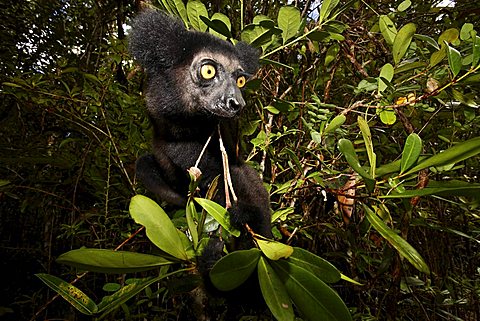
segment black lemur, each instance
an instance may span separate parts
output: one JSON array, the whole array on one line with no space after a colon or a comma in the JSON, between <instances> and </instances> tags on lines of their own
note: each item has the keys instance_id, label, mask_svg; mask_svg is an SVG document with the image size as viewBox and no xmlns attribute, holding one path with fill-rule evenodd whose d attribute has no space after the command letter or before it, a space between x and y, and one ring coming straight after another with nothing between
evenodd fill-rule
<instances>
[{"instance_id":1,"label":"black lemur","mask_svg":"<svg viewBox=\"0 0 480 321\"><path fill-rule=\"evenodd\" d=\"M229 210L232 224L238 228L243 228L246 222L254 232L267 237L271 237L270 210L269 197L258 174L244 162L239 149L238 118L245 104L241 91L248 77L254 74L258 67L259 51L241 41L235 45L207 33L186 30L180 21L159 11L147 10L137 16L134 21L129 40L130 50L136 61L142 65L147 75L146 99L148 112L152 122L154 131L153 144L153 153L139 158L136 164L137 177L151 191L170 204L185 206L187 197L189 182L187 170L194 165L209 137L214 134L198 166L202 173L200 190L205 191L214 178L221 174L220 182L223 182L223 169L217 129L219 125L228 158L233 187L238 199ZM219 188L215 201L225 206L225 195L223 184L219 183Z\"/></svg>"}]
</instances>

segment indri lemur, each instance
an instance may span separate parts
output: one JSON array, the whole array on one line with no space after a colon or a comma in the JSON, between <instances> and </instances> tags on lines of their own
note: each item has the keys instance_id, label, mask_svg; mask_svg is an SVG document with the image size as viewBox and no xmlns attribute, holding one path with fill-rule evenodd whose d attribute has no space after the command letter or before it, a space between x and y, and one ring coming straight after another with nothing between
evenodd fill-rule
<instances>
[{"instance_id":1,"label":"indri lemur","mask_svg":"<svg viewBox=\"0 0 480 321\"><path fill-rule=\"evenodd\" d=\"M207 33L186 30L180 21L158 11L146 10L135 19L130 37L130 50L136 60L143 66L148 78L146 93L147 107L154 128L153 154L143 156L137 160L136 168L137 176L149 190L153 192L166 202L180 206L185 206L189 183L187 170L194 165L210 135L214 134L210 143L198 166L202 172L200 190L205 192L215 176L222 175L220 182L223 182L223 169L218 137L218 125L220 125L221 134L228 156L233 186L239 201L229 210L232 224L239 229L246 223L257 233L267 237L271 237L269 197L258 174L243 161L239 151L238 118L245 104L241 91L248 77L256 72L258 65L259 51L240 41L235 45ZM225 206L224 185L220 183L215 201Z\"/></svg>"}]
</instances>

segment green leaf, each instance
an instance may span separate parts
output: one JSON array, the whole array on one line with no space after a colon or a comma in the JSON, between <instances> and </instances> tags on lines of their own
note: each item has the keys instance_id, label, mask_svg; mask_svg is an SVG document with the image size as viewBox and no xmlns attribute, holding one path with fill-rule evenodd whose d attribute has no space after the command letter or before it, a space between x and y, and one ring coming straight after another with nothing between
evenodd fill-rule
<instances>
[{"instance_id":1,"label":"green leaf","mask_svg":"<svg viewBox=\"0 0 480 321\"><path fill-rule=\"evenodd\" d=\"M440 49L440 47L436 41L432 38L428 36L419 34L415 34L414 37L420 40L425 42L435 49L438 50ZM418 63L420 62L415 62Z\"/></svg>"},{"instance_id":2,"label":"green leaf","mask_svg":"<svg viewBox=\"0 0 480 321\"><path fill-rule=\"evenodd\" d=\"M261 251L255 248L247 250L240 250L232 252L216 262L209 274L213 285L218 289L222 291L229 291L236 288L245 282L255 269L258 261L260 257Z\"/></svg>"},{"instance_id":3,"label":"green leaf","mask_svg":"<svg viewBox=\"0 0 480 321\"><path fill-rule=\"evenodd\" d=\"M382 123L386 125L391 125L395 124L396 120L396 115L394 110L392 109L394 108L382 108L377 111L378 114Z\"/></svg>"},{"instance_id":4,"label":"green leaf","mask_svg":"<svg viewBox=\"0 0 480 321\"><path fill-rule=\"evenodd\" d=\"M415 133L411 133L407 138L403 149L401 161L401 172L405 172L407 170L417 161L421 153L422 149L422 141L420 137Z\"/></svg>"},{"instance_id":5,"label":"green leaf","mask_svg":"<svg viewBox=\"0 0 480 321\"><path fill-rule=\"evenodd\" d=\"M444 45L444 41L448 42L446 43L451 43L455 41L459 38L459 33L458 29L454 28L450 28L450 29L445 30L439 37L437 42L443 47Z\"/></svg>"},{"instance_id":6,"label":"green leaf","mask_svg":"<svg viewBox=\"0 0 480 321\"><path fill-rule=\"evenodd\" d=\"M446 56L446 47L444 46L442 46L440 50L433 53L432 54L430 58L430 67L432 67L436 65L442 61Z\"/></svg>"},{"instance_id":7,"label":"green leaf","mask_svg":"<svg viewBox=\"0 0 480 321\"><path fill-rule=\"evenodd\" d=\"M176 11L182 20L185 26L188 26L188 17L187 13L186 8L182 0L173 0L175 8Z\"/></svg>"},{"instance_id":8,"label":"green leaf","mask_svg":"<svg viewBox=\"0 0 480 321\"><path fill-rule=\"evenodd\" d=\"M282 281L294 303L302 315L302 319L311 320L333 321L334 320L352 320L351 316L345 304L335 291L333 290L320 279L309 271L299 266L293 264L285 260L271 261L271 263L274 269Z\"/></svg>"},{"instance_id":9,"label":"green leaf","mask_svg":"<svg viewBox=\"0 0 480 321\"><path fill-rule=\"evenodd\" d=\"M381 69L380 74L378 80L378 91L379 93L383 92L387 87L388 89L388 85L383 79L387 80L390 83L392 81L394 74L394 68L391 64L387 63Z\"/></svg>"},{"instance_id":10,"label":"green leaf","mask_svg":"<svg viewBox=\"0 0 480 321\"><path fill-rule=\"evenodd\" d=\"M374 188L375 182L370 174L363 169L359 162L358 157L356 153L353 145L351 141L347 139L339 139L338 145L339 149L346 159L348 163L352 168L356 172L364 179L367 186L370 191Z\"/></svg>"},{"instance_id":11,"label":"green leaf","mask_svg":"<svg viewBox=\"0 0 480 321\"><path fill-rule=\"evenodd\" d=\"M142 195L137 195L132 198L130 205L130 214L137 224L145 225L147 237L159 248L169 254L181 260L188 260L189 258L184 247L184 242L183 238L189 243L188 239L184 234L177 230L168 216L160 206L152 200Z\"/></svg>"},{"instance_id":12,"label":"green leaf","mask_svg":"<svg viewBox=\"0 0 480 321\"><path fill-rule=\"evenodd\" d=\"M398 64L403 57L407 51L413 37L416 31L416 25L412 23L408 23L399 30L395 38L393 45L392 51L393 57L395 64Z\"/></svg>"},{"instance_id":13,"label":"green leaf","mask_svg":"<svg viewBox=\"0 0 480 321\"><path fill-rule=\"evenodd\" d=\"M476 67L479 64L480 60L480 37L476 35L473 42L472 67Z\"/></svg>"},{"instance_id":14,"label":"green leaf","mask_svg":"<svg viewBox=\"0 0 480 321\"><path fill-rule=\"evenodd\" d=\"M80 249L72 250L59 256L56 262L74 267L80 270L90 271L104 273L128 273L144 271L153 269L174 263L161 257L157 256L139 253L123 251L118 251L103 249L82 248Z\"/></svg>"},{"instance_id":15,"label":"green leaf","mask_svg":"<svg viewBox=\"0 0 480 321\"><path fill-rule=\"evenodd\" d=\"M397 234L384 223L369 207L362 203L366 216L368 220L377 231L398 251L400 255L407 259L416 269L427 274L430 273L429 269L427 265L419 253L405 240Z\"/></svg>"},{"instance_id":16,"label":"green leaf","mask_svg":"<svg viewBox=\"0 0 480 321\"><path fill-rule=\"evenodd\" d=\"M187 2L186 11L187 9L187 15L191 25L193 28L199 31L205 32L207 29L207 25L201 20L200 16L203 16L208 18L208 14L207 10L205 6L201 1L195 0L191 0Z\"/></svg>"},{"instance_id":17,"label":"green leaf","mask_svg":"<svg viewBox=\"0 0 480 321\"><path fill-rule=\"evenodd\" d=\"M372 178L375 177L376 161L376 155L373 150L373 146L372 137L369 126L365 119L361 116L357 116L357 122L361 131L364 141L369 161L370 165L370 175ZM393 71L393 66L392 69Z\"/></svg>"},{"instance_id":18,"label":"green leaf","mask_svg":"<svg viewBox=\"0 0 480 321\"><path fill-rule=\"evenodd\" d=\"M379 25L380 31L382 34L385 40L389 45L393 45L395 38L397 34L397 30L394 23L392 21L388 16L384 15L380 15L379 20Z\"/></svg>"},{"instance_id":19,"label":"green leaf","mask_svg":"<svg viewBox=\"0 0 480 321\"><path fill-rule=\"evenodd\" d=\"M228 232L236 237L240 236L240 231L231 226L230 221L228 217L228 212L225 208L218 204L210 200L201 198L195 198L195 201L209 214Z\"/></svg>"},{"instance_id":20,"label":"green leaf","mask_svg":"<svg viewBox=\"0 0 480 321\"><path fill-rule=\"evenodd\" d=\"M308 251L298 247L294 247L294 250L292 254L288 259L289 262L294 265L299 266L309 271L325 282L330 283L338 282L341 278L341 274L336 267L329 262L322 258Z\"/></svg>"},{"instance_id":21,"label":"green leaf","mask_svg":"<svg viewBox=\"0 0 480 321\"><path fill-rule=\"evenodd\" d=\"M214 35L224 40L232 37L229 28L223 21L216 19L208 19L207 17L201 16L200 18L209 28L209 32Z\"/></svg>"},{"instance_id":22,"label":"green leaf","mask_svg":"<svg viewBox=\"0 0 480 321\"><path fill-rule=\"evenodd\" d=\"M241 40L255 47L260 47L265 48L269 46L273 41L273 35L281 32L281 30L276 28L269 28L259 25L250 24L245 27L242 31L241 36Z\"/></svg>"},{"instance_id":23,"label":"green leaf","mask_svg":"<svg viewBox=\"0 0 480 321\"><path fill-rule=\"evenodd\" d=\"M462 60L460 52L451 46L450 47L446 41L445 44L447 48L447 52L448 62L451 70L455 78L455 76L457 76L461 69L462 65Z\"/></svg>"},{"instance_id":24,"label":"green leaf","mask_svg":"<svg viewBox=\"0 0 480 321\"><path fill-rule=\"evenodd\" d=\"M79 289L73 285L66 282L59 278L52 275L40 273L35 275L49 287L61 296L74 307L80 312L87 315L91 315L95 314L98 310L98 308L94 301L83 292Z\"/></svg>"},{"instance_id":25,"label":"green leaf","mask_svg":"<svg viewBox=\"0 0 480 321\"><path fill-rule=\"evenodd\" d=\"M397 8L398 11L401 12L405 11L407 9L411 6L411 1L409 0L403 0L405 1L401 2Z\"/></svg>"},{"instance_id":26,"label":"green leaf","mask_svg":"<svg viewBox=\"0 0 480 321\"><path fill-rule=\"evenodd\" d=\"M325 0L323 1L322 1L320 10L319 15L318 24L323 24L321 23L329 19L333 19L335 17L330 15L332 12L338 4L340 0Z\"/></svg>"},{"instance_id":27,"label":"green leaf","mask_svg":"<svg viewBox=\"0 0 480 321\"><path fill-rule=\"evenodd\" d=\"M381 166L376 169L376 177L382 177L382 176L396 172L397 172L400 170L401 160L399 159L397 160L392 162Z\"/></svg>"},{"instance_id":28,"label":"green leaf","mask_svg":"<svg viewBox=\"0 0 480 321\"><path fill-rule=\"evenodd\" d=\"M413 69L417 69L421 68L423 71L428 65L427 63L422 61L422 62L416 61L418 62L411 62L403 63L396 67L395 70L395 74L398 74L404 72L409 71Z\"/></svg>"},{"instance_id":29,"label":"green leaf","mask_svg":"<svg viewBox=\"0 0 480 321\"><path fill-rule=\"evenodd\" d=\"M346 116L344 114L340 114L338 115L332 119L325 129L323 133L325 135L329 133L333 132L337 129L342 125L344 124L346 120Z\"/></svg>"},{"instance_id":30,"label":"green leaf","mask_svg":"<svg viewBox=\"0 0 480 321\"><path fill-rule=\"evenodd\" d=\"M301 25L301 15L299 9L295 7L291 6L284 6L280 8L278 15L278 27L282 30L282 34L283 44L285 44L288 40L296 35Z\"/></svg>"},{"instance_id":31,"label":"green leaf","mask_svg":"<svg viewBox=\"0 0 480 321\"><path fill-rule=\"evenodd\" d=\"M277 320L282 321L294 320L294 314L291 300L284 285L267 260L260 256L257 267L258 277L261 291L267 305L274 316Z\"/></svg>"},{"instance_id":32,"label":"green leaf","mask_svg":"<svg viewBox=\"0 0 480 321\"><path fill-rule=\"evenodd\" d=\"M213 34L223 38L220 36L224 36L224 38L230 38L232 37L231 32L231 23L229 18L225 15L221 13L217 12L216 11L211 18L211 23L213 24L208 26L212 29L208 30Z\"/></svg>"},{"instance_id":33,"label":"green leaf","mask_svg":"<svg viewBox=\"0 0 480 321\"><path fill-rule=\"evenodd\" d=\"M256 238L255 240L261 250L265 256L271 260L277 260L281 258L288 258L293 252L293 248L290 246L279 242L273 241L269 241Z\"/></svg>"},{"instance_id":34,"label":"green leaf","mask_svg":"<svg viewBox=\"0 0 480 321\"><path fill-rule=\"evenodd\" d=\"M380 196L380 198L410 198L418 196L438 195L453 196L475 196L479 195L480 189L480 184L471 183L460 181L453 180L451 181L441 181L443 182L431 181L429 182L428 186L422 189L408 190L398 194L392 194Z\"/></svg>"},{"instance_id":35,"label":"green leaf","mask_svg":"<svg viewBox=\"0 0 480 321\"><path fill-rule=\"evenodd\" d=\"M408 175L419 171L426 168L433 166L441 166L456 163L464 160L474 156L480 153L480 137L476 137L469 140L459 143L448 149L444 151L430 157L422 161L403 175Z\"/></svg>"},{"instance_id":36,"label":"green leaf","mask_svg":"<svg viewBox=\"0 0 480 321\"><path fill-rule=\"evenodd\" d=\"M473 29L474 31L474 27L472 23L464 23L460 31L460 39L464 41L470 39L471 35L470 33Z\"/></svg>"},{"instance_id":37,"label":"green leaf","mask_svg":"<svg viewBox=\"0 0 480 321\"><path fill-rule=\"evenodd\" d=\"M196 211L194 202L191 200L189 200L186 207L186 215L187 225L190 233L194 248L196 249L198 245L199 237L198 232L202 232L201 231L197 231L197 228L196 219L198 216Z\"/></svg>"}]
</instances>

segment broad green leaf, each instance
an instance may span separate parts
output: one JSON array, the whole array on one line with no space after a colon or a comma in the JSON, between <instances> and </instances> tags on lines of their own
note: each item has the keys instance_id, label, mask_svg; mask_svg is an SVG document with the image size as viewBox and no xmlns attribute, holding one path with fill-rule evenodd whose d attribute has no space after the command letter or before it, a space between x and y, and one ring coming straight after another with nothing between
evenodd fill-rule
<instances>
[{"instance_id":1,"label":"broad green leaf","mask_svg":"<svg viewBox=\"0 0 480 321\"><path fill-rule=\"evenodd\" d=\"M303 267L295 265L285 260L271 261L271 264L282 281L294 303L300 312L302 319L309 320L320 320L324 321L343 320L352 320L351 316L345 304L335 291L333 290L319 278Z\"/></svg>"},{"instance_id":2,"label":"broad green leaf","mask_svg":"<svg viewBox=\"0 0 480 321\"><path fill-rule=\"evenodd\" d=\"M211 20L206 17L200 15L200 19L209 27L209 32L214 35L224 40L232 37L228 26L222 21L217 19L213 19L213 16Z\"/></svg>"},{"instance_id":3,"label":"broad green leaf","mask_svg":"<svg viewBox=\"0 0 480 321\"><path fill-rule=\"evenodd\" d=\"M207 29L207 25L201 20L200 16L203 16L208 18L208 14L207 10L205 6L201 1L195 0L192 0L188 1L186 6L187 14L189 20L192 27L197 30L200 31L205 32Z\"/></svg>"},{"instance_id":4,"label":"broad green leaf","mask_svg":"<svg viewBox=\"0 0 480 321\"><path fill-rule=\"evenodd\" d=\"M460 52L454 48L449 45L445 41L445 44L447 48L447 52L448 62L451 70L455 78L456 75L457 76L461 69L462 65L462 60Z\"/></svg>"},{"instance_id":5,"label":"broad green leaf","mask_svg":"<svg viewBox=\"0 0 480 321\"><path fill-rule=\"evenodd\" d=\"M293 252L293 248L290 246L279 242L273 241L264 240L256 238L255 240L263 254L271 260L277 260L281 258L288 258Z\"/></svg>"},{"instance_id":6,"label":"broad green leaf","mask_svg":"<svg viewBox=\"0 0 480 321\"><path fill-rule=\"evenodd\" d=\"M241 36L241 40L253 46L265 48L271 44L273 40L273 35L277 33L281 33L281 30L276 28L269 28L258 25L250 24L245 27L242 31Z\"/></svg>"},{"instance_id":7,"label":"broad green leaf","mask_svg":"<svg viewBox=\"0 0 480 321\"><path fill-rule=\"evenodd\" d=\"M452 196L475 196L480 195L480 184L471 183L460 181L453 180L451 181L444 181L440 182L432 181L429 182L428 186L422 189L408 190L402 193L379 196L381 198L411 198L417 196L439 195Z\"/></svg>"},{"instance_id":8,"label":"broad green leaf","mask_svg":"<svg viewBox=\"0 0 480 321\"><path fill-rule=\"evenodd\" d=\"M333 132L337 129L342 125L344 124L346 120L346 116L344 114L340 114L338 115L332 119L325 129L323 133L325 135L329 133Z\"/></svg>"},{"instance_id":9,"label":"broad green leaf","mask_svg":"<svg viewBox=\"0 0 480 321\"><path fill-rule=\"evenodd\" d=\"M410 168L418 159L421 153L422 149L422 141L420 137L415 133L411 133L407 138L402 152L401 165L401 172L404 172Z\"/></svg>"},{"instance_id":10,"label":"broad green leaf","mask_svg":"<svg viewBox=\"0 0 480 321\"><path fill-rule=\"evenodd\" d=\"M458 29L454 28L450 28L450 29L445 30L439 37L437 42L443 47L444 45L444 41L448 42L446 43L451 43L455 41L459 38L459 33Z\"/></svg>"},{"instance_id":11,"label":"broad green leaf","mask_svg":"<svg viewBox=\"0 0 480 321\"><path fill-rule=\"evenodd\" d=\"M191 200L189 200L186 207L186 215L187 225L190 233L194 248L196 249L198 244L199 238L198 232L197 229L196 219L198 216L196 211L194 202Z\"/></svg>"},{"instance_id":12,"label":"broad green leaf","mask_svg":"<svg viewBox=\"0 0 480 321\"><path fill-rule=\"evenodd\" d=\"M206 24L210 27L209 32L223 39L232 38L231 31L231 23L229 18L225 15L221 13L215 12L212 17L209 24ZM206 22L206 16L201 19L205 22Z\"/></svg>"},{"instance_id":13,"label":"broad green leaf","mask_svg":"<svg viewBox=\"0 0 480 321\"><path fill-rule=\"evenodd\" d=\"M375 186L375 182L372 177L360 164L352 142L350 140L341 138L338 143L339 149L346 159L348 164L352 167L352 169L360 175L364 179L367 186L369 190L373 190L374 186Z\"/></svg>"},{"instance_id":14,"label":"broad green leaf","mask_svg":"<svg viewBox=\"0 0 480 321\"><path fill-rule=\"evenodd\" d=\"M381 177L385 175L397 172L401 171L400 170L401 160L399 159L397 160L392 162L381 166L376 169L376 177Z\"/></svg>"},{"instance_id":15,"label":"broad green leaf","mask_svg":"<svg viewBox=\"0 0 480 321\"><path fill-rule=\"evenodd\" d=\"M341 277L341 275L337 268L329 262L318 256L308 251L298 247L294 247L293 254L287 259L291 264L299 266L309 271L314 275L315 275L323 281L329 283L333 283L339 281Z\"/></svg>"},{"instance_id":16,"label":"broad green leaf","mask_svg":"<svg viewBox=\"0 0 480 321\"><path fill-rule=\"evenodd\" d=\"M301 25L301 15L299 9L295 7L291 6L284 6L280 8L278 15L278 27L282 30L282 34L283 44L285 44L288 40L296 35Z\"/></svg>"},{"instance_id":17,"label":"broad green leaf","mask_svg":"<svg viewBox=\"0 0 480 321\"><path fill-rule=\"evenodd\" d=\"M247 250L240 250L232 252L216 262L209 274L213 285L218 289L222 291L229 291L236 288L245 282L255 269L261 254L261 251L255 248Z\"/></svg>"},{"instance_id":18,"label":"broad green leaf","mask_svg":"<svg viewBox=\"0 0 480 321\"><path fill-rule=\"evenodd\" d=\"M320 10L319 15L318 24L320 24L330 18L332 19L335 17L331 16L332 12L338 4L340 0L325 0L323 1L322 1Z\"/></svg>"},{"instance_id":19,"label":"broad green leaf","mask_svg":"<svg viewBox=\"0 0 480 321\"><path fill-rule=\"evenodd\" d=\"M368 220L377 231L398 251L400 255L407 259L416 269L427 274L430 273L429 268L419 253L405 240L397 234L384 223L383 220L378 217L376 213L364 204L362 204L365 211L366 216Z\"/></svg>"},{"instance_id":20,"label":"broad green leaf","mask_svg":"<svg viewBox=\"0 0 480 321\"><path fill-rule=\"evenodd\" d=\"M82 248L80 249L72 250L59 256L55 262L72 266L80 270L104 273L128 273L144 271L153 269L174 263L161 257L152 255L132 252L103 249Z\"/></svg>"},{"instance_id":21,"label":"broad green leaf","mask_svg":"<svg viewBox=\"0 0 480 321\"><path fill-rule=\"evenodd\" d=\"M280 321L285 321L294 320L294 314L291 300L284 285L276 273L270 265L267 260L260 256L257 267L258 277L261 291L267 305L276 319Z\"/></svg>"},{"instance_id":22,"label":"broad green leaf","mask_svg":"<svg viewBox=\"0 0 480 321\"><path fill-rule=\"evenodd\" d=\"M407 9L411 6L411 1L409 0L403 0L405 1L401 2L397 8L398 11L401 12L405 11Z\"/></svg>"},{"instance_id":23,"label":"broad green leaf","mask_svg":"<svg viewBox=\"0 0 480 321\"><path fill-rule=\"evenodd\" d=\"M74 307L79 311L84 314L89 315L93 315L98 311L98 307L92 299L79 289L73 285L66 282L59 278L52 275L40 273L35 275L49 287L61 296Z\"/></svg>"},{"instance_id":24,"label":"broad green leaf","mask_svg":"<svg viewBox=\"0 0 480 321\"><path fill-rule=\"evenodd\" d=\"M135 221L135 222L144 226L145 225L147 237L158 247L163 251L181 260L188 260L188 256L184 247L184 237L188 243L189 242L187 237L184 234L177 230L168 216L158 204L152 200L142 195L136 195L131 199L130 208L129 206L130 214Z\"/></svg>"},{"instance_id":25,"label":"broad green leaf","mask_svg":"<svg viewBox=\"0 0 480 321\"><path fill-rule=\"evenodd\" d=\"M385 15L381 15L379 18L379 27L382 34L385 40L389 45L393 45L395 38L397 34L397 30L394 23L392 21L389 17Z\"/></svg>"},{"instance_id":26,"label":"broad green leaf","mask_svg":"<svg viewBox=\"0 0 480 321\"><path fill-rule=\"evenodd\" d=\"M442 46L441 49L433 53L432 54L430 57L430 67L432 67L436 65L442 61L446 56L447 55L445 46Z\"/></svg>"},{"instance_id":27,"label":"broad green leaf","mask_svg":"<svg viewBox=\"0 0 480 321\"><path fill-rule=\"evenodd\" d=\"M413 37L416 31L416 25L412 23L408 23L399 30L395 38L393 45L392 51L393 57L395 64L398 64L403 57L407 51Z\"/></svg>"},{"instance_id":28,"label":"broad green leaf","mask_svg":"<svg viewBox=\"0 0 480 321\"><path fill-rule=\"evenodd\" d=\"M394 73L394 68L390 63L386 63L381 69L380 74L378 80L378 92L380 93L384 91L388 86L388 85L383 79L387 80L390 83L392 81Z\"/></svg>"},{"instance_id":29,"label":"broad green leaf","mask_svg":"<svg viewBox=\"0 0 480 321\"><path fill-rule=\"evenodd\" d=\"M175 4L175 9L182 20L185 26L188 26L188 17L185 5L182 0L173 0L174 6Z\"/></svg>"},{"instance_id":30,"label":"broad green leaf","mask_svg":"<svg viewBox=\"0 0 480 321\"><path fill-rule=\"evenodd\" d=\"M440 47L436 41L432 38L428 36L419 34L415 34L414 37L420 40L425 42L435 49L438 50L440 49Z\"/></svg>"},{"instance_id":31,"label":"broad green leaf","mask_svg":"<svg viewBox=\"0 0 480 321\"><path fill-rule=\"evenodd\" d=\"M383 108L378 110L378 114L382 123L386 125L391 125L395 124L396 120L396 115L393 109L391 108Z\"/></svg>"},{"instance_id":32,"label":"broad green leaf","mask_svg":"<svg viewBox=\"0 0 480 321\"><path fill-rule=\"evenodd\" d=\"M479 36L475 36L473 43L472 66L475 67L479 64L480 60L480 38Z\"/></svg>"},{"instance_id":33,"label":"broad green leaf","mask_svg":"<svg viewBox=\"0 0 480 321\"><path fill-rule=\"evenodd\" d=\"M433 166L441 166L456 163L464 160L474 156L480 153L480 137L476 137L469 140L459 143L448 149L444 151L430 157L422 161L403 175L408 175L419 171L426 168Z\"/></svg>"},{"instance_id":34,"label":"broad green leaf","mask_svg":"<svg viewBox=\"0 0 480 321\"><path fill-rule=\"evenodd\" d=\"M470 39L471 35L470 33L474 28L473 24L471 23L464 23L460 31L460 39L464 41Z\"/></svg>"},{"instance_id":35,"label":"broad green leaf","mask_svg":"<svg viewBox=\"0 0 480 321\"><path fill-rule=\"evenodd\" d=\"M209 214L228 232L236 237L240 236L240 231L231 226L230 221L228 217L228 213L226 209L220 205L210 200L201 198L195 198L195 201Z\"/></svg>"},{"instance_id":36,"label":"broad green leaf","mask_svg":"<svg viewBox=\"0 0 480 321\"><path fill-rule=\"evenodd\" d=\"M376 161L376 154L374 153L373 146L372 137L369 126L365 119L361 116L357 116L357 122L361 131L364 141L370 165L370 175L372 178L375 177ZM393 68L392 66L392 70L393 72Z\"/></svg>"},{"instance_id":37,"label":"broad green leaf","mask_svg":"<svg viewBox=\"0 0 480 321\"><path fill-rule=\"evenodd\" d=\"M416 61L418 62L411 62L403 63L396 67L395 70L395 74L398 74L404 72L409 71L413 69L417 69L421 68L422 70L426 68L429 65L425 62L420 62Z\"/></svg>"}]
</instances>

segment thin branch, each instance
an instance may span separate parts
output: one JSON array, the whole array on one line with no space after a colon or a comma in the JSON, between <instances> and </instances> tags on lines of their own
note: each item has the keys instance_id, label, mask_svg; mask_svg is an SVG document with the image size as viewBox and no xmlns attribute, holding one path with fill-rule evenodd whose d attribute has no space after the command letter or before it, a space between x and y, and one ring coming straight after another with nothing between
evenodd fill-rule
<instances>
[{"instance_id":1,"label":"thin branch","mask_svg":"<svg viewBox=\"0 0 480 321\"><path fill-rule=\"evenodd\" d=\"M229 170L228 155L224 146L221 134L220 126L219 124L218 129L220 149L222 156L223 169L224 173L225 193L226 209L231 208L231 204L229 191L232 195L233 200L236 204L238 200L238 199L233 188L233 184L232 184L230 172Z\"/></svg>"}]
</instances>

